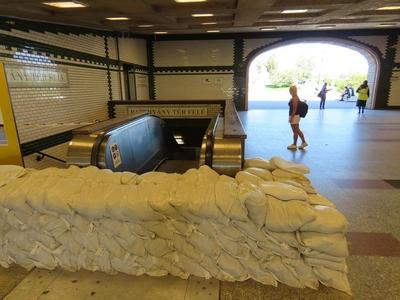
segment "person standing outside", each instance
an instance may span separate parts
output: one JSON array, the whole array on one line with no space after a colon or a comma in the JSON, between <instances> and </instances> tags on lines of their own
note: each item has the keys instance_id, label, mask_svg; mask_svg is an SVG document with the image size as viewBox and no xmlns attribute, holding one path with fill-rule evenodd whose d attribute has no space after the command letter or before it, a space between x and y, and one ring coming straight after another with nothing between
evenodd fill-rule
<instances>
[{"instance_id":1,"label":"person standing outside","mask_svg":"<svg viewBox=\"0 0 400 300\"><path fill-rule=\"evenodd\" d=\"M357 100L356 106L358 107L358 113L359 115L361 111L363 115L364 113L364 109L366 105L366 103L369 97L369 91L368 82L366 79L359 87L356 91L358 95Z\"/></svg>"},{"instance_id":2,"label":"person standing outside","mask_svg":"<svg viewBox=\"0 0 400 300\"><path fill-rule=\"evenodd\" d=\"M329 90L328 88L327 90L327 84L325 81L318 95L318 98L319 96L321 100L320 101L320 109L324 109L325 107L326 95Z\"/></svg>"},{"instance_id":3,"label":"person standing outside","mask_svg":"<svg viewBox=\"0 0 400 300\"><path fill-rule=\"evenodd\" d=\"M289 122L291 126L293 133L293 144L287 146L287 149L292 150L296 150L297 148L297 142L299 135L303 143L299 146L299 149L305 149L308 145L306 141L303 133L300 129L299 125L300 121L300 115L298 111L299 106L299 102L300 100L297 94L297 88L295 85L291 85L289 89L289 93L291 94L291 98L288 104L289 106Z\"/></svg>"}]
</instances>

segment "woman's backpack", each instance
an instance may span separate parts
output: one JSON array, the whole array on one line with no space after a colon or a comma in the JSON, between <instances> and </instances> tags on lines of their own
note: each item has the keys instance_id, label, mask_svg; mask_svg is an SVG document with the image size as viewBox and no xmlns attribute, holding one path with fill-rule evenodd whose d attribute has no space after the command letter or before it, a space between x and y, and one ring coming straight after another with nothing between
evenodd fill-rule
<instances>
[{"instance_id":1,"label":"woman's backpack","mask_svg":"<svg viewBox=\"0 0 400 300\"><path fill-rule=\"evenodd\" d=\"M301 101L301 99L298 103L298 110L300 117L304 118L307 115L308 111L308 105L305 101Z\"/></svg>"}]
</instances>

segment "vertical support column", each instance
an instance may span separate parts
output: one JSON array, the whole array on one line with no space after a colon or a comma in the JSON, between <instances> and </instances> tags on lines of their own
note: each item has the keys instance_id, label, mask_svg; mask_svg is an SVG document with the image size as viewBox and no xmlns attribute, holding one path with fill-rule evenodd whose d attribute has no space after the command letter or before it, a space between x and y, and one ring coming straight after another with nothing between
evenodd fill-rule
<instances>
[{"instance_id":1,"label":"vertical support column","mask_svg":"<svg viewBox=\"0 0 400 300\"><path fill-rule=\"evenodd\" d=\"M9 94L8 86L7 81L4 65L0 62L0 114L2 114L2 118L4 126L0 128L3 132L5 137L4 143L0 143L0 164L8 164L19 165L23 166L23 161L21 153L19 138L15 122L11 101Z\"/></svg>"},{"instance_id":2,"label":"vertical support column","mask_svg":"<svg viewBox=\"0 0 400 300\"><path fill-rule=\"evenodd\" d=\"M235 38L234 43L234 63L233 67L234 71L233 82L233 92L234 90L233 98L235 105L238 110L247 110L247 106L245 102L246 82L246 67L243 60L244 50L244 42L243 38Z\"/></svg>"},{"instance_id":3,"label":"vertical support column","mask_svg":"<svg viewBox=\"0 0 400 300\"><path fill-rule=\"evenodd\" d=\"M376 109L383 108L387 108L390 94L392 73L395 66L396 47L398 40L398 34L397 30L390 30L388 36L385 57L382 61L380 76L379 81L379 88L377 92L375 107Z\"/></svg>"},{"instance_id":4,"label":"vertical support column","mask_svg":"<svg viewBox=\"0 0 400 300\"><path fill-rule=\"evenodd\" d=\"M148 38L146 42L147 42L147 56L148 72L148 76L149 96L150 100L156 100L155 84L154 73L154 57L153 40L149 38Z\"/></svg>"},{"instance_id":5,"label":"vertical support column","mask_svg":"<svg viewBox=\"0 0 400 300\"><path fill-rule=\"evenodd\" d=\"M109 54L108 41L107 36L104 36L105 54L107 70L107 81L108 87L109 101L111 101L113 100L112 93L112 86L110 69ZM111 110L110 112L110 106L108 106L108 116L109 118L113 118L113 114Z\"/></svg>"}]
</instances>

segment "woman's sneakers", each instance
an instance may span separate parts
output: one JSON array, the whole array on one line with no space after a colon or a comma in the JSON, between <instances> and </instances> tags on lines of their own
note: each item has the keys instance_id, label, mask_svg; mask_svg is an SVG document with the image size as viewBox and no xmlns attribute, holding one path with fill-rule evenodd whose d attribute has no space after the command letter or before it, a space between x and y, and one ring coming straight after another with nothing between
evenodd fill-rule
<instances>
[{"instance_id":1,"label":"woman's sneakers","mask_svg":"<svg viewBox=\"0 0 400 300\"><path fill-rule=\"evenodd\" d=\"M297 148L298 147L294 144L290 144L292 145L287 146L287 149L292 150L296 150Z\"/></svg>"},{"instance_id":2,"label":"woman's sneakers","mask_svg":"<svg viewBox=\"0 0 400 300\"><path fill-rule=\"evenodd\" d=\"M304 150L308 145L309 144L305 142L303 143L298 147L300 150Z\"/></svg>"}]
</instances>

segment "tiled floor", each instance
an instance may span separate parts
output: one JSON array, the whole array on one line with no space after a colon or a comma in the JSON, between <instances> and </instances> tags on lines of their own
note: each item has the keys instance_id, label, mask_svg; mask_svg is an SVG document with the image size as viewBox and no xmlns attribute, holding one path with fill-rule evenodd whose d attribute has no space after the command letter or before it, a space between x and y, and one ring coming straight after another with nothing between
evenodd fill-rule
<instances>
[{"instance_id":1,"label":"tiled floor","mask_svg":"<svg viewBox=\"0 0 400 300\"><path fill-rule=\"evenodd\" d=\"M291 141L291 130L287 122L287 109L251 110L240 114L248 136L246 143L246 157L260 156L266 158L278 156L308 165L311 169L310 179L319 192L331 199L346 216L350 222L348 237L351 256L348 260L349 270L349 277L354 299L400 299L400 191L399 187L400 173L400 111L366 111L364 115L358 115L355 109L347 107L342 109L310 110L306 118L302 120L301 126L310 145L306 151L290 151L285 148ZM351 297L335 290L322 287L317 291L290 288L282 284L276 288L259 284L252 280L241 283L220 282L219 298L224 300L277 299L350 299ZM10 292L28 273L16 267L10 270L0 269L0 281L1 297ZM93 299L100 294L94 294L86 298ZM118 288L119 281L114 278L115 287ZM50 299L51 292L42 297ZM194 297L189 299L208 299ZM100 275L106 278L110 275Z\"/></svg>"},{"instance_id":2,"label":"tiled floor","mask_svg":"<svg viewBox=\"0 0 400 300\"><path fill-rule=\"evenodd\" d=\"M355 109L310 109L306 118L301 120L301 127L310 146L304 151L292 151L285 149L292 141L291 130L287 122L287 109L254 110L239 112L248 135L246 144L246 157L262 156L267 158L277 155L293 161L304 163L311 168L310 178L319 192L331 199L346 216L350 222L348 238L351 255L348 260L349 268L349 277L354 299L400 299L400 192L399 188L400 172L400 111L377 111L366 110L364 115L358 115ZM227 299L343 299L330 289L322 289L315 293L305 290L296 291L281 287L268 294L259 292L269 288L263 287L255 283L231 285L223 283L221 287L221 294Z\"/></svg>"}]
</instances>

